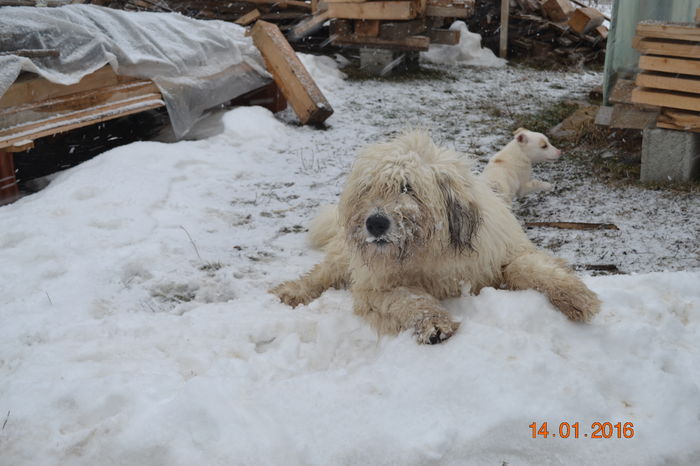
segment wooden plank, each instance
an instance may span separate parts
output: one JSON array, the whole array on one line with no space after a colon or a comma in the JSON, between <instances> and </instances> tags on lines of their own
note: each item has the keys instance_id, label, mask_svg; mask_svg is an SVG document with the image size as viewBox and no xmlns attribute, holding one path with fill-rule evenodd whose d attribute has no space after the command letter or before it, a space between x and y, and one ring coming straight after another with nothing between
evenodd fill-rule
<instances>
[{"instance_id":1,"label":"wooden plank","mask_svg":"<svg viewBox=\"0 0 700 466\"><path fill-rule=\"evenodd\" d=\"M330 18L351 19L378 20L407 20L415 18L417 14L415 3L410 1L374 1L362 3L328 3L328 13Z\"/></svg>"},{"instance_id":2,"label":"wooden plank","mask_svg":"<svg viewBox=\"0 0 700 466\"><path fill-rule=\"evenodd\" d=\"M7 151L0 150L0 205L4 205L13 202L19 198L19 188L18 188L13 160L13 154Z\"/></svg>"},{"instance_id":3,"label":"wooden plank","mask_svg":"<svg viewBox=\"0 0 700 466\"><path fill-rule=\"evenodd\" d=\"M638 36L645 37L650 37L688 41L700 41L700 29L694 25L690 24L650 23L640 22L637 26L636 32Z\"/></svg>"},{"instance_id":4,"label":"wooden plank","mask_svg":"<svg viewBox=\"0 0 700 466\"><path fill-rule=\"evenodd\" d=\"M380 32L379 37L383 39L392 40L399 40L407 36L417 35L426 31L426 27L425 18L424 18L414 20L397 22L380 22Z\"/></svg>"},{"instance_id":5,"label":"wooden plank","mask_svg":"<svg viewBox=\"0 0 700 466\"><path fill-rule=\"evenodd\" d=\"M355 34L360 36L373 37L378 37L380 32L380 20L360 20L355 22Z\"/></svg>"},{"instance_id":6,"label":"wooden plank","mask_svg":"<svg viewBox=\"0 0 700 466\"><path fill-rule=\"evenodd\" d=\"M571 15L576 10L569 0L545 0L542 4L542 9L545 16L552 21L559 22L567 21Z\"/></svg>"},{"instance_id":7,"label":"wooden plank","mask_svg":"<svg viewBox=\"0 0 700 466\"><path fill-rule=\"evenodd\" d=\"M242 26L246 26L250 24L259 19L261 15L260 11L256 8L247 13L234 22L234 23Z\"/></svg>"},{"instance_id":8,"label":"wooden plank","mask_svg":"<svg viewBox=\"0 0 700 466\"><path fill-rule=\"evenodd\" d=\"M611 128L636 129L642 129L654 127L656 121L659 113L659 109L651 110L647 110L631 104L614 104L608 125Z\"/></svg>"},{"instance_id":9,"label":"wooden plank","mask_svg":"<svg viewBox=\"0 0 700 466\"><path fill-rule=\"evenodd\" d=\"M322 27L324 22L330 18L327 11L323 11L315 14L297 23L291 30L289 35L291 40L298 40L311 34L318 30Z\"/></svg>"},{"instance_id":10,"label":"wooden plank","mask_svg":"<svg viewBox=\"0 0 700 466\"><path fill-rule=\"evenodd\" d=\"M10 107L0 107L0 128L23 123L23 121L16 121L17 115L25 113L39 113L73 111L96 106L104 103L117 101L148 94L160 94L159 89L152 81L132 81L91 90L23 104Z\"/></svg>"},{"instance_id":11,"label":"wooden plank","mask_svg":"<svg viewBox=\"0 0 700 466\"><path fill-rule=\"evenodd\" d=\"M449 7L438 6L427 4L425 15L429 17L436 17L459 18L468 18L471 14L471 9L464 7L453 6Z\"/></svg>"},{"instance_id":12,"label":"wooden plank","mask_svg":"<svg viewBox=\"0 0 700 466\"><path fill-rule=\"evenodd\" d=\"M577 8L568 20L568 24L571 29L580 34L586 34L600 25L604 22L605 18L599 11L593 8Z\"/></svg>"},{"instance_id":13,"label":"wooden plank","mask_svg":"<svg viewBox=\"0 0 700 466\"><path fill-rule=\"evenodd\" d=\"M529 228L534 227L548 227L562 229L587 230L599 230L603 229L608 230L620 230L616 225L607 223L596 223L574 222L558 222L526 222L525 226Z\"/></svg>"},{"instance_id":14,"label":"wooden plank","mask_svg":"<svg viewBox=\"0 0 700 466\"><path fill-rule=\"evenodd\" d=\"M700 44L689 42L679 42L668 40L651 38L647 38L639 36L635 36L632 44L634 48L645 54L661 55L677 57L700 58Z\"/></svg>"},{"instance_id":15,"label":"wooden plank","mask_svg":"<svg viewBox=\"0 0 700 466\"><path fill-rule=\"evenodd\" d=\"M696 79L657 74L643 72L638 74L635 82L637 86L667 90L700 94L700 79Z\"/></svg>"},{"instance_id":16,"label":"wooden plank","mask_svg":"<svg viewBox=\"0 0 700 466\"><path fill-rule=\"evenodd\" d=\"M109 104L82 111L65 114L28 125L18 127L11 130L0 131L0 149L17 144L27 139L31 140L90 125L155 108L161 107L165 104L160 100L153 97L144 96L143 98L136 100L131 99L127 101Z\"/></svg>"},{"instance_id":17,"label":"wooden plank","mask_svg":"<svg viewBox=\"0 0 700 466\"><path fill-rule=\"evenodd\" d=\"M632 90L636 87L634 81L625 79L618 79L615 84L611 92L609 99L610 102L615 103L631 103L631 98Z\"/></svg>"},{"instance_id":18,"label":"wooden plank","mask_svg":"<svg viewBox=\"0 0 700 466\"><path fill-rule=\"evenodd\" d=\"M645 70L684 74L689 75L700 76L700 60L661 57L653 56L641 56L639 60L639 68Z\"/></svg>"},{"instance_id":19,"label":"wooden plank","mask_svg":"<svg viewBox=\"0 0 700 466\"><path fill-rule=\"evenodd\" d=\"M254 43L261 53L265 61L268 70L299 118L302 124L315 123L322 123L333 113L333 109L276 25L263 21L259 21L253 26L251 35Z\"/></svg>"},{"instance_id":20,"label":"wooden plank","mask_svg":"<svg viewBox=\"0 0 700 466\"><path fill-rule=\"evenodd\" d=\"M500 17L500 24L499 47L499 56L502 58L507 58L508 46L508 33L510 9L510 0L501 0Z\"/></svg>"},{"instance_id":21,"label":"wooden plank","mask_svg":"<svg viewBox=\"0 0 700 466\"><path fill-rule=\"evenodd\" d=\"M82 78L79 83L71 85L65 85L53 83L41 77L35 77L17 80L0 99L0 107L10 107L36 101L48 99L116 84L137 81L137 79L117 75L110 66L106 66Z\"/></svg>"},{"instance_id":22,"label":"wooden plank","mask_svg":"<svg viewBox=\"0 0 700 466\"><path fill-rule=\"evenodd\" d=\"M285 9L290 7L310 12L312 8L311 4L302 1L296 0L245 0L246 3L256 4L263 5L275 5L276 8L281 9Z\"/></svg>"},{"instance_id":23,"label":"wooden plank","mask_svg":"<svg viewBox=\"0 0 700 466\"><path fill-rule=\"evenodd\" d=\"M430 29L428 32L428 36L430 39L431 43L436 44L455 45L459 43L460 39L460 31L456 30L442 29Z\"/></svg>"},{"instance_id":24,"label":"wooden plank","mask_svg":"<svg viewBox=\"0 0 700 466\"><path fill-rule=\"evenodd\" d=\"M637 88L633 90L632 99L633 103L686 110L700 111L700 96L692 94L680 93L674 93L666 91L661 91L645 88Z\"/></svg>"},{"instance_id":25,"label":"wooden plank","mask_svg":"<svg viewBox=\"0 0 700 466\"><path fill-rule=\"evenodd\" d=\"M700 113L686 112L670 109L663 109L657 120L657 126L662 128L686 131L700 132Z\"/></svg>"},{"instance_id":26,"label":"wooden plank","mask_svg":"<svg viewBox=\"0 0 700 466\"><path fill-rule=\"evenodd\" d=\"M336 35L332 41L333 44L342 46L376 48L384 48L397 50L416 51L424 51L428 50L430 43L429 37L425 36L411 36L398 40L391 40L379 38L362 38L351 35Z\"/></svg>"}]
</instances>

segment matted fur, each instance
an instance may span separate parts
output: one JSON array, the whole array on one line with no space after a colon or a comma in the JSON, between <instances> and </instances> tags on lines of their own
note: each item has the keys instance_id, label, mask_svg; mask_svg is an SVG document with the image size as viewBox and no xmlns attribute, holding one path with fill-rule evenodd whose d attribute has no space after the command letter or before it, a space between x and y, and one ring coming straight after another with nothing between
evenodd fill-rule
<instances>
[{"instance_id":1,"label":"matted fur","mask_svg":"<svg viewBox=\"0 0 700 466\"><path fill-rule=\"evenodd\" d=\"M313 222L310 234L313 242L324 247L326 254L324 260L299 279L283 283L271 290L284 302L292 306L309 303L329 288L351 288L355 313L365 318L383 335L411 329L420 343L436 343L450 337L458 327L440 303L442 299L459 296L465 284L473 294L486 286L539 290L572 320L588 320L599 308L599 300L561 260L536 249L527 238L512 213L482 179L473 175L469 164L452 150L436 146L425 131L412 131L386 143L371 145L360 152L345 185L336 214L331 205ZM378 238L368 232L367 219L374 214L390 218L390 228Z\"/></svg>"}]
</instances>

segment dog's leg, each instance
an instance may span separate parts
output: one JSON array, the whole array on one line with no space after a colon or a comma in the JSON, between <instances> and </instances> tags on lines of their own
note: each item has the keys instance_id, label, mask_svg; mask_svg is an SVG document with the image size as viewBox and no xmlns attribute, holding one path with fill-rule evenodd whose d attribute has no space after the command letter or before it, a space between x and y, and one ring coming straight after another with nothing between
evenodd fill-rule
<instances>
[{"instance_id":1,"label":"dog's leg","mask_svg":"<svg viewBox=\"0 0 700 466\"><path fill-rule=\"evenodd\" d=\"M326 255L323 261L315 266L307 273L298 279L281 283L269 291L278 296L282 302L292 307L295 307L300 304L306 304L319 297L327 288L345 288L348 282L349 274L347 262L334 255Z\"/></svg>"},{"instance_id":2,"label":"dog's leg","mask_svg":"<svg viewBox=\"0 0 700 466\"><path fill-rule=\"evenodd\" d=\"M521 190L523 194L539 191L548 191L553 189L553 185L550 183L538 180L532 179L525 184Z\"/></svg>"},{"instance_id":3,"label":"dog's leg","mask_svg":"<svg viewBox=\"0 0 700 466\"><path fill-rule=\"evenodd\" d=\"M563 260L538 251L534 251L519 256L503 268L505 284L508 288L517 290L534 289L545 294L551 303L565 314L569 319L577 321L587 321L600 310L600 301L595 293L588 288L570 269Z\"/></svg>"},{"instance_id":4,"label":"dog's leg","mask_svg":"<svg viewBox=\"0 0 700 466\"><path fill-rule=\"evenodd\" d=\"M411 288L399 287L386 291L353 290L355 313L364 317L381 333L395 334L405 330L412 330L419 343L428 344L440 343L453 335L459 325L451 320L449 313L445 310L437 299L422 290Z\"/></svg>"}]
</instances>

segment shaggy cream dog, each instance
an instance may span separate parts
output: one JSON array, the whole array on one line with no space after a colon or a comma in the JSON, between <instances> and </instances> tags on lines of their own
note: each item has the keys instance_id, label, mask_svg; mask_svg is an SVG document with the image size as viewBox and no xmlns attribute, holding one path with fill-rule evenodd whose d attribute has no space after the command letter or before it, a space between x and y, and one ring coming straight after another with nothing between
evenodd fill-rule
<instances>
[{"instance_id":1,"label":"shaggy cream dog","mask_svg":"<svg viewBox=\"0 0 700 466\"><path fill-rule=\"evenodd\" d=\"M283 283L271 290L285 303L292 306L309 303L329 288L348 288L352 291L355 312L367 319L381 334L393 334L406 330L412 330L420 343L438 343L450 337L459 327L440 303L442 299L459 296L464 285L474 294L486 286L539 290L571 320L582 321L589 319L599 308L599 300L561 260L537 250L527 238L512 213L482 179L473 175L468 164L453 151L436 146L425 132L413 131L386 143L369 146L358 155L341 196L338 210L326 208L312 226L312 237L325 241L326 258L299 279Z\"/></svg>"},{"instance_id":2,"label":"shaggy cream dog","mask_svg":"<svg viewBox=\"0 0 700 466\"><path fill-rule=\"evenodd\" d=\"M520 128L514 132L515 138L499 152L491 158L481 175L496 192L510 205L513 199L531 192L552 189L552 185L547 182L532 179L532 164L542 161L550 161L557 160L561 155L561 151L552 145L544 134Z\"/></svg>"}]
</instances>

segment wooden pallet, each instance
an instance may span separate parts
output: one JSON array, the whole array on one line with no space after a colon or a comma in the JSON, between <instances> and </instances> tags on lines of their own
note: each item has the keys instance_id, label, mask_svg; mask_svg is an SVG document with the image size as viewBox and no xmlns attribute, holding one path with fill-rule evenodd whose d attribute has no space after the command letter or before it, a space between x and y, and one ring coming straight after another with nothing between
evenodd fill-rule
<instances>
[{"instance_id":1,"label":"wooden pallet","mask_svg":"<svg viewBox=\"0 0 700 466\"><path fill-rule=\"evenodd\" d=\"M655 126L664 128L700 132L700 26L693 24L663 23L643 23L638 24L633 44L642 54L639 60L639 67L642 71L635 78L635 87L630 95L632 104L653 106L660 109Z\"/></svg>"}]
</instances>

